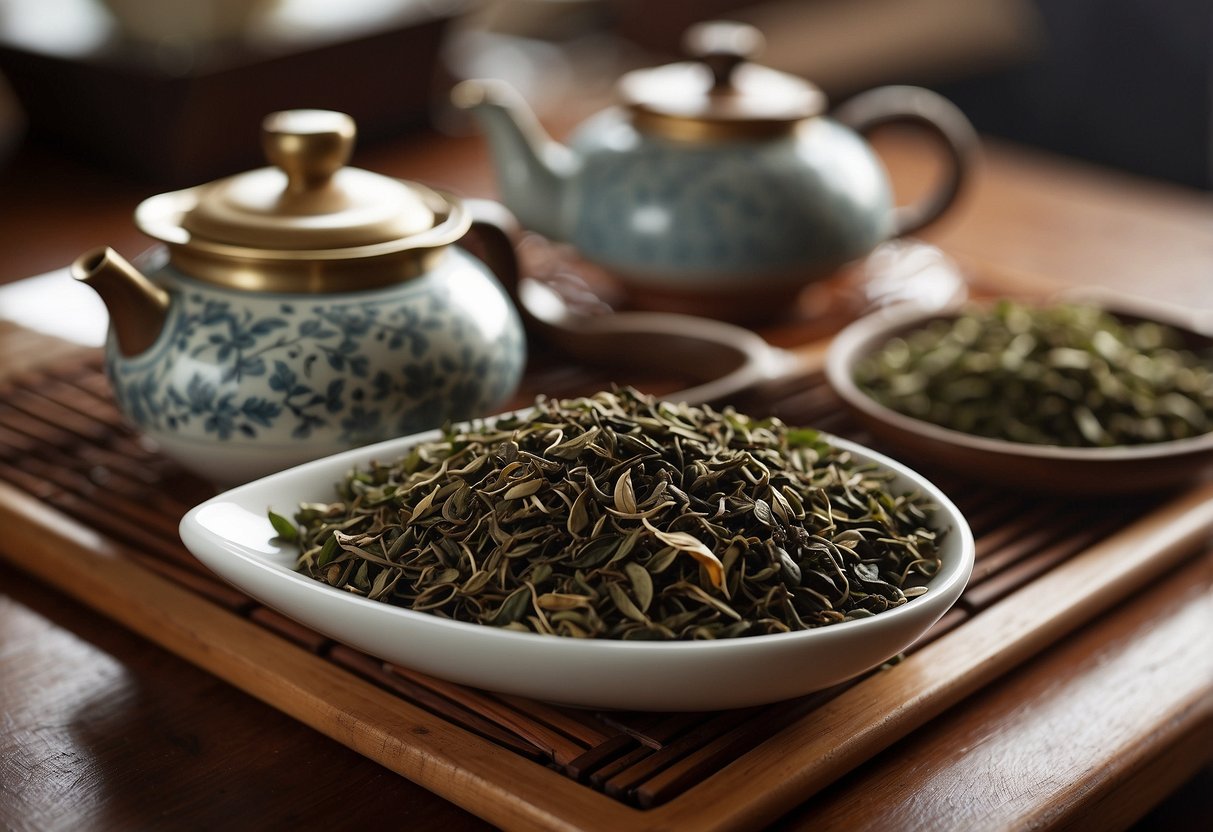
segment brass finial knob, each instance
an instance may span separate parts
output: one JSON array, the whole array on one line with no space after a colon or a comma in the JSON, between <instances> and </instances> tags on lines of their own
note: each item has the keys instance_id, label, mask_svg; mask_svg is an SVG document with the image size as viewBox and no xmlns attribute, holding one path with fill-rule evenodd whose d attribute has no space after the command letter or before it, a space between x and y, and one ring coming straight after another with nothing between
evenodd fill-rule
<instances>
[{"instance_id":1,"label":"brass finial knob","mask_svg":"<svg viewBox=\"0 0 1213 832\"><path fill-rule=\"evenodd\" d=\"M765 42L762 33L756 28L748 24L728 21L707 21L695 25L688 29L684 37L684 45L687 52L707 65L713 75L715 89L731 87L731 77L737 66L755 56L763 47Z\"/></svg>"},{"instance_id":2,"label":"brass finial knob","mask_svg":"<svg viewBox=\"0 0 1213 832\"><path fill-rule=\"evenodd\" d=\"M262 124L262 138L265 154L269 162L284 171L288 178L288 190L295 193L324 188L335 173L347 164L352 153L356 131L354 120L344 113L324 110L301 110L278 111L265 117Z\"/></svg>"}]
</instances>

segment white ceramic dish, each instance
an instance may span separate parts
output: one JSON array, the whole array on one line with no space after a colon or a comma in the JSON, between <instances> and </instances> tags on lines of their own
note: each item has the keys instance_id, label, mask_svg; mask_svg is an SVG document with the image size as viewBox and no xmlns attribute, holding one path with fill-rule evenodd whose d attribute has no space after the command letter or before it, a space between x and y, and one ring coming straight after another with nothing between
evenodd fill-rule
<instances>
[{"instance_id":1,"label":"white ceramic dish","mask_svg":"<svg viewBox=\"0 0 1213 832\"><path fill-rule=\"evenodd\" d=\"M315 461L230 490L193 508L179 527L184 543L204 564L241 590L312 629L385 660L455 682L489 690L583 707L670 711L715 710L755 705L791 698L840 683L878 665L910 646L953 605L967 582L974 560L973 534L957 509L935 486L901 464L849 442L834 439L838 445L895 472L894 487L901 490L919 489L940 506L935 527L949 529L942 542L942 567L924 595L872 617L801 632L703 642L632 642L576 639L515 632L449 620L352 595L293 572L294 548L276 543L266 509L291 517L299 503L334 500L333 486L347 471L373 460L396 460L414 443L435 438L437 431L377 444Z\"/></svg>"}]
</instances>

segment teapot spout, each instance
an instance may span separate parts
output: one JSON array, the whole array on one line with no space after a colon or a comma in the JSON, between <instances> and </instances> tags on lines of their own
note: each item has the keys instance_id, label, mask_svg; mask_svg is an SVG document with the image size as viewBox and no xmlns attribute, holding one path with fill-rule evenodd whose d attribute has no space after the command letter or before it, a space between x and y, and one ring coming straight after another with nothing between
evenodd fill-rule
<instances>
[{"instance_id":1,"label":"teapot spout","mask_svg":"<svg viewBox=\"0 0 1213 832\"><path fill-rule=\"evenodd\" d=\"M556 241L567 241L568 235L563 223L567 214L564 208L569 184L579 167L579 160L573 151L549 137L516 90L503 82L491 80L468 80L456 85L451 94L453 104L471 112L486 135L490 146L502 200L523 226Z\"/></svg>"},{"instance_id":2,"label":"teapot spout","mask_svg":"<svg viewBox=\"0 0 1213 832\"><path fill-rule=\"evenodd\" d=\"M132 357L144 351L154 343L162 330L167 316L169 297L165 291L156 286L126 260L107 246L84 253L72 263L71 270L73 278L91 286L101 297L109 312L111 329L114 334L119 352L126 357Z\"/></svg>"}]
</instances>

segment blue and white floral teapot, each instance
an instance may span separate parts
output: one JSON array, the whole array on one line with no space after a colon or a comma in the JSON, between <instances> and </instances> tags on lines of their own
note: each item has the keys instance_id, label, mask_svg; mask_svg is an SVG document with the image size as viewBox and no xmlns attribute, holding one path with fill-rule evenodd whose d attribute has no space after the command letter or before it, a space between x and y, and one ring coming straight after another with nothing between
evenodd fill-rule
<instances>
[{"instance_id":1,"label":"blue and white floral teapot","mask_svg":"<svg viewBox=\"0 0 1213 832\"><path fill-rule=\"evenodd\" d=\"M490 268L460 247L474 224L465 204L426 187L346 166L356 133L352 118L332 111L293 110L268 115L263 125L263 143L271 166L146 200L136 210L136 225L163 244L140 258L140 271L106 247L85 253L72 265L74 276L96 288L111 313L106 366L122 412L175 459L218 484L237 483L351 447L493 412L513 394L524 368L525 342L519 315ZM498 272L513 275L512 251L499 230L489 229Z\"/></svg>"},{"instance_id":2,"label":"blue and white floral teapot","mask_svg":"<svg viewBox=\"0 0 1213 832\"><path fill-rule=\"evenodd\" d=\"M632 71L619 79L616 104L584 121L563 145L546 136L518 93L498 80L467 80L452 90L453 102L474 114L488 139L504 203L523 225L555 241L571 244L582 257L608 269L643 306L734 316L748 305L780 306L809 283L872 251L878 244L919 230L943 214L955 198L976 146L975 132L958 109L932 91L913 87L883 87L860 94L829 115L823 91L806 80L748 61L763 41L759 31L742 23L708 22L688 31L688 50L698 59ZM895 208L887 174L863 135L876 126L895 121L912 123L939 139L949 161L939 182L922 200Z\"/></svg>"}]
</instances>

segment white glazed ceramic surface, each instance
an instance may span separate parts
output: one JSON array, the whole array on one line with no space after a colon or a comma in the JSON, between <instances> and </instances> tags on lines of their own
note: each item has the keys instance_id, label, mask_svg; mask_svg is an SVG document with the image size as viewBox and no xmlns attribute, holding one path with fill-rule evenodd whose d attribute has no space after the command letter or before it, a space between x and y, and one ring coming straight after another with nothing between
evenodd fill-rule
<instances>
[{"instance_id":1,"label":"white glazed ceramic surface","mask_svg":"<svg viewBox=\"0 0 1213 832\"><path fill-rule=\"evenodd\" d=\"M973 565L974 547L971 531L955 506L933 485L899 463L841 439L834 443L895 472L894 488L920 491L940 506L935 527L948 529L941 548L942 568L924 595L876 616L802 632L705 642L633 642L577 639L516 632L449 620L354 596L293 572L296 549L278 544L266 516L267 508L292 517L299 503L334 500L333 486L351 469L374 460L395 460L416 442L438 437L435 431L339 454L233 489L192 509L179 528L184 543L203 563L238 588L305 625L346 644L399 665L473 687L576 706L667 711L717 710L784 700L837 684L876 666L910 646L953 605L966 584Z\"/></svg>"},{"instance_id":2,"label":"white glazed ceramic surface","mask_svg":"<svg viewBox=\"0 0 1213 832\"><path fill-rule=\"evenodd\" d=\"M107 370L123 413L176 460L220 484L234 484L351 448L494 412L515 390L525 362L525 344L520 317L484 264L453 247L430 272L386 289L332 294L296 294L237 291L192 280L165 266L151 276L171 294L170 312L158 340L143 353L127 358L111 342L107 351Z\"/></svg>"}]
</instances>

